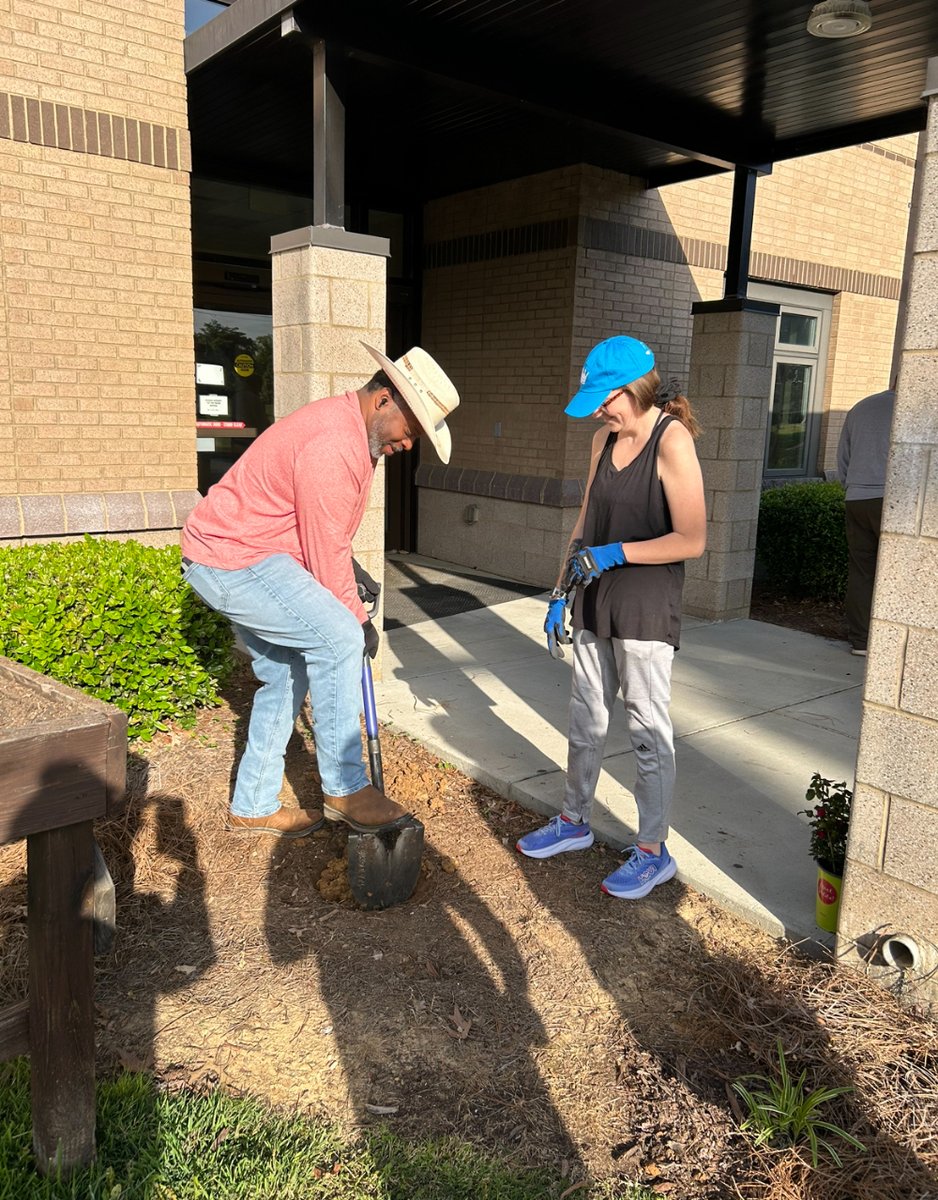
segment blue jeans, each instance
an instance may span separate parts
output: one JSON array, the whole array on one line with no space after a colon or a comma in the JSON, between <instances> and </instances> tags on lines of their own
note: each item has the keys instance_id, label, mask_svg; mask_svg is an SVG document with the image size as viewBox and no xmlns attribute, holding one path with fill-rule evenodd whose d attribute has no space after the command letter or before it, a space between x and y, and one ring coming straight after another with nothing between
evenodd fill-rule
<instances>
[{"instance_id":1,"label":"blue jeans","mask_svg":"<svg viewBox=\"0 0 938 1200\"><path fill-rule=\"evenodd\" d=\"M289 555L273 555L240 570L223 570L194 563L185 568L183 578L209 606L229 618L252 656L252 668L261 685L253 699L247 744L240 762L230 810L239 817L267 816L278 809L286 748L307 692L311 700L318 767L324 793L333 797L351 794L369 783L363 761L360 716L362 709L361 677L364 645L363 629L353 614Z\"/></svg>"}]
</instances>

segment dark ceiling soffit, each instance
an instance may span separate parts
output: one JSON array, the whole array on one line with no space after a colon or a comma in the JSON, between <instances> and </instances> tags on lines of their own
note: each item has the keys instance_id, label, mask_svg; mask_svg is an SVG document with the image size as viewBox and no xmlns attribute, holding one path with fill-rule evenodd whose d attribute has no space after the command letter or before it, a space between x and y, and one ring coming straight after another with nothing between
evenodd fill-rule
<instances>
[{"instance_id":1,"label":"dark ceiling soffit","mask_svg":"<svg viewBox=\"0 0 938 1200\"><path fill-rule=\"evenodd\" d=\"M631 127L625 128L615 126L591 117L574 114L530 101L520 96L490 89L480 84L441 75L410 63L393 62L380 55L351 48L348 53L349 59L391 69L398 73L406 73L436 85L453 88L494 104L512 108L546 118L552 121L613 137L627 138L645 142L655 147L693 160L699 174L699 164L704 164L714 171L732 170L735 165L734 161L676 145ZM309 39L313 35L303 34Z\"/></svg>"},{"instance_id":2,"label":"dark ceiling soffit","mask_svg":"<svg viewBox=\"0 0 938 1200\"><path fill-rule=\"evenodd\" d=\"M185 72L189 74L221 53L275 22L280 15L294 6L296 0L236 0L227 9L185 38L184 45L184 58Z\"/></svg>"},{"instance_id":3,"label":"dark ceiling soffit","mask_svg":"<svg viewBox=\"0 0 938 1200\"><path fill-rule=\"evenodd\" d=\"M190 74L239 43L273 29L284 13L293 10L294 30L312 42L326 36L345 46L349 55L364 62L369 62L461 89L496 102L602 133L641 139L699 163L707 175L713 170L730 170L745 156L727 157L724 148L732 121L717 113L697 113L697 106L675 99L685 111L680 126L686 130L708 131L714 123L721 129L721 154L713 153L717 146L677 146L667 138L668 120L655 120L655 103L647 104L638 119L630 120L629 127L612 125L604 118L608 106L601 100L589 105L580 100L571 110L487 85L468 71L449 70L429 72L417 62L410 61L404 51L386 53L386 39L379 37L380 49L361 47L361 29L353 37L343 31L321 30L305 15L306 5L300 0L235 0L234 4L188 36L185 42L185 73ZM734 125L733 143L741 131ZM591 89L578 89L585 96ZM571 97L572 88L564 98Z\"/></svg>"},{"instance_id":4,"label":"dark ceiling soffit","mask_svg":"<svg viewBox=\"0 0 938 1200\"><path fill-rule=\"evenodd\" d=\"M438 41L434 43L435 72L423 67L428 55L426 40L403 36L394 26L384 27L377 21L345 29L341 22L342 6L311 5L305 0L296 0L293 12L296 31L309 40L321 39L343 48L351 58L443 84L584 129L640 139L723 171L740 163L752 165L739 140L766 136L763 127L748 131L740 122L713 108L658 89L648 92L640 112L631 104L628 124L610 124L607 113L621 106L621 98L602 90L594 72L585 77L568 67L565 76L538 68L532 72L515 63L499 75L497 66L481 72L478 64L493 57L474 53L471 47ZM701 144L691 147L675 144L670 137L675 129L692 131L700 137ZM521 81L511 90L505 87L506 80ZM559 78L566 80L563 92L558 91Z\"/></svg>"}]
</instances>

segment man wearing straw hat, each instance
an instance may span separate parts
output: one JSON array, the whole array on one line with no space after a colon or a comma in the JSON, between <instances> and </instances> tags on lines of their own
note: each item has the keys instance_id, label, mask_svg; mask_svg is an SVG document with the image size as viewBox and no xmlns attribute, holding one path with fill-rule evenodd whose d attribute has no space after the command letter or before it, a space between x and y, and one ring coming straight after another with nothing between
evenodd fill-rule
<instances>
[{"instance_id":1,"label":"man wearing straw hat","mask_svg":"<svg viewBox=\"0 0 938 1200\"><path fill-rule=\"evenodd\" d=\"M325 816L365 832L389 827L406 815L405 810L368 782L363 759L360 727L362 655L377 653L378 635L359 598L352 563L352 542L363 516L378 459L410 448L419 436L428 438L443 463L450 461L451 437L444 418L460 403L455 387L432 357L417 346L394 362L373 347L365 346L381 367L359 390L311 402L267 428L193 510L182 532L184 579L208 605L228 617L252 656L253 670L261 685L253 700L247 743L240 762L226 827L231 831L303 838L323 824L323 811L280 806L285 750L307 692L311 703Z\"/></svg>"}]
</instances>

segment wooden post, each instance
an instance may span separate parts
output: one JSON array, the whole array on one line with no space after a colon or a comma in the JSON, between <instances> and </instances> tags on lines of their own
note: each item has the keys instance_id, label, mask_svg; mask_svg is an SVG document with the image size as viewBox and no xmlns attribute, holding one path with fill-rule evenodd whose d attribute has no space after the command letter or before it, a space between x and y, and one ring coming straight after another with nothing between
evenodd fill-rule
<instances>
[{"instance_id":1,"label":"wooden post","mask_svg":"<svg viewBox=\"0 0 938 1200\"><path fill-rule=\"evenodd\" d=\"M93 924L94 842L90 819L73 825L31 834L27 839L28 872L29 1004L33 1144L39 1170L44 1174L88 1164L95 1154L95 1089L94 1085Z\"/></svg>"}]
</instances>

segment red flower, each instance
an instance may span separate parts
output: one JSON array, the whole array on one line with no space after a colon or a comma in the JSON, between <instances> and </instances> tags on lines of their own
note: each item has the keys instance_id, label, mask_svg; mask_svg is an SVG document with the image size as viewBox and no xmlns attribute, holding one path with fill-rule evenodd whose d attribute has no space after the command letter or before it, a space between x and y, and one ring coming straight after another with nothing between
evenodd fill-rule
<instances>
[{"instance_id":1,"label":"red flower","mask_svg":"<svg viewBox=\"0 0 938 1200\"><path fill-rule=\"evenodd\" d=\"M815 813L817 817L822 818L826 816L826 809L823 807L815 807Z\"/></svg>"}]
</instances>

